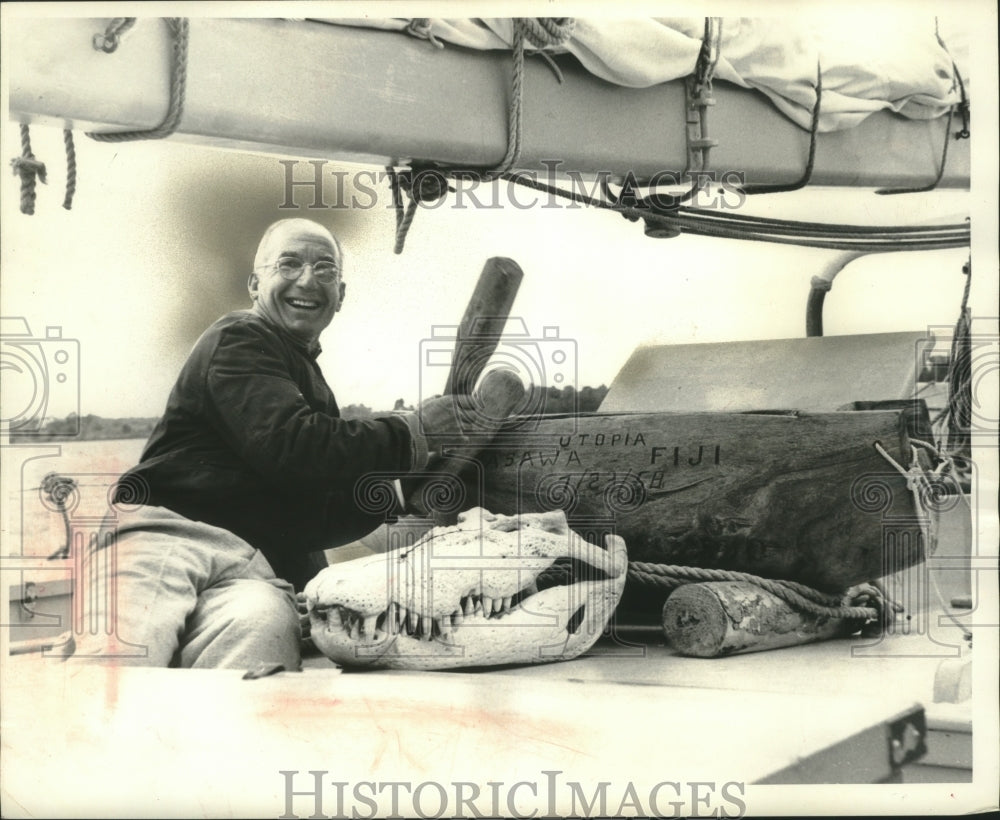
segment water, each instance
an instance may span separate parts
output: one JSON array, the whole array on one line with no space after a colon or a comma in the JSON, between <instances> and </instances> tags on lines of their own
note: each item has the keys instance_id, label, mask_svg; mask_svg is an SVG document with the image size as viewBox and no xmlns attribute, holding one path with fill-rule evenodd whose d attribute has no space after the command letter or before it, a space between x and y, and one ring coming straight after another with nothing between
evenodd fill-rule
<instances>
[{"instance_id":1,"label":"water","mask_svg":"<svg viewBox=\"0 0 1000 820\"><path fill-rule=\"evenodd\" d=\"M87 529L105 514L110 490L122 473L138 461L146 439L123 440L76 441L15 445L3 450L3 555L45 558L65 545L65 527L63 517L41 490L42 479L50 472L71 478L77 483L77 490L66 503L74 524Z\"/></svg>"}]
</instances>

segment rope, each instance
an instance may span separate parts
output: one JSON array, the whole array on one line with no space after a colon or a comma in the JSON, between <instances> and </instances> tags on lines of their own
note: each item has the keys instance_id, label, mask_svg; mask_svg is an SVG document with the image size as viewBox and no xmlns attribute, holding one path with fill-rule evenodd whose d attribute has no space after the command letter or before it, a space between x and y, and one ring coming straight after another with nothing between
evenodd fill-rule
<instances>
[{"instance_id":1,"label":"rope","mask_svg":"<svg viewBox=\"0 0 1000 820\"><path fill-rule=\"evenodd\" d=\"M103 34L95 34L92 40L93 47L106 53L113 53L118 47L125 33L134 26L137 18L131 17L124 17L122 18L112 18Z\"/></svg>"},{"instance_id":2,"label":"rope","mask_svg":"<svg viewBox=\"0 0 1000 820\"><path fill-rule=\"evenodd\" d=\"M507 150L499 166L488 172L486 176L498 176L508 172L518 163L521 154L523 128L522 122L525 43L530 42L547 61L561 84L562 73L543 50L548 46L562 45L571 35L576 23L572 18L513 18L511 95L508 112ZM394 254L401 254L419 202L439 199L449 190L444 175L438 171L443 182L432 190L425 190L421 184L416 191L412 186L407 187L407 177L387 168L393 195L396 223ZM430 18L413 18L405 30L409 34L428 40L440 49L444 47L431 32ZM399 187L404 188L410 198L404 210ZM417 178L409 171L411 179Z\"/></svg>"},{"instance_id":3,"label":"rope","mask_svg":"<svg viewBox=\"0 0 1000 820\"><path fill-rule=\"evenodd\" d=\"M75 147L73 137L72 130L68 129L64 129L63 133L67 164L67 176L65 194L62 207L67 210L71 210L76 188L76 179L77 169Z\"/></svg>"},{"instance_id":4,"label":"rope","mask_svg":"<svg viewBox=\"0 0 1000 820\"><path fill-rule=\"evenodd\" d=\"M696 65L696 77L699 85L711 89L714 76L721 54L721 41L724 18L716 18L706 17L702 45Z\"/></svg>"},{"instance_id":5,"label":"rope","mask_svg":"<svg viewBox=\"0 0 1000 820\"><path fill-rule=\"evenodd\" d=\"M944 139L940 163L936 177L932 182L924 186L895 189L879 189L874 192L880 195L892 195L910 193L920 193L934 190L940 182L946 166L949 144L951 140L951 129L956 106L953 105L949 110L945 128ZM960 91L960 101L958 105L963 121L963 128L955 134L955 139L965 139L970 137L969 124L969 101L966 95L965 86L956 63L952 60L953 75L952 92L958 87ZM935 35L939 44L950 58L950 53L940 35L937 16L935 18Z\"/></svg>"},{"instance_id":6,"label":"rope","mask_svg":"<svg viewBox=\"0 0 1000 820\"><path fill-rule=\"evenodd\" d=\"M507 150L499 165L492 169L491 173L499 176L510 172L519 161L522 144L522 125L524 60L526 40L540 50L550 46L562 45L572 34L575 24L574 18L513 18L511 94L508 113Z\"/></svg>"},{"instance_id":7,"label":"rope","mask_svg":"<svg viewBox=\"0 0 1000 820\"><path fill-rule=\"evenodd\" d=\"M404 215L400 216L399 212L397 212L397 220L396 237L394 247L394 253L398 255L402 253L407 235L414 219L417 207L416 200L411 199L408 204Z\"/></svg>"},{"instance_id":8,"label":"rope","mask_svg":"<svg viewBox=\"0 0 1000 820\"><path fill-rule=\"evenodd\" d=\"M948 451L966 456L970 455L972 411L971 370L971 312L968 306L968 301L971 284L971 259L962 267L966 278L959 316L954 330L950 354L948 377L949 388L948 403Z\"/></svg>"},{"instance_id":9,"label":"rope","mask_svg":"<svg viewBox=\"0 0 1000 820\"><path fill-rule=\"evenodd\" d=\"M821 65L817 61L817 77L815 87L816 98L813 108L810 130L810 141L806 165L802 176L798 181L788 184L775 184L745 185L740 190L745 194L750 195L797 191L807 186L811 178L814 168L819 124L821 115L823 86Z\"/></svg>"},{"instance_id":10,"label":"rope","mask_svg":"<svg viewBox=\"0 0 1000 820\"><path fill-rule=\"evenodd\" d=\"M11 166L14 174L20 176L20 210L23 215L34 215L36 176L43 184L47 183L45 164L37 160L32 152L30 138L30 129L28 124L22 123L20 127L21 149L21 156L11 160Z\"/></svg>"},{"instance_id":11,"label":"rope","mask_svg":"<svg viewBox=\"0 0 1000 820\"><path fill-rule=\"evenodd\" d=\"M173 134L178 128L183 112L185 99L189 33L189 21L185 18L164 18L172 34L172 64L168 110L162 122L157 126L150 129L103 133L90 133L86 135L97 141L114 143L129 141L166 138Z\"/></svg>"},{"instance_id":12,"label":"rope","mask_svg":"<svg viewBox=\"0 0 1000 820\"><path fill-rule=\"evenodd\" d=\"M956 63L952 57L953 80L952 91L957 87L960 94L959 111L963 121L963 129L955 133L956 139L968 139L970 135L970 105L963 79ZM939 20L935 16L935 36L940 46L951 59L951 53L939 32Z\"/></svg>"},{"instance_id":13,"label":"rope","mask_svg":"<svg viewBox=\"0 0 1000 820\"><path fill-rule=\"evenodd\" d=\"M911 490L918 515L918 524L922 532L928 552L932 557L937 551L937 531L939 516L933 505L934 491L930 481L919 465L916 449L911 447L913 457L910 470L906 470L887 453L880 443L876 441L875 449L902 475L907 479L907 487ZM965 640L971 641L972 635L966 626L960 622L945 600L941 592L937 577L934 573L929 573L932 588L943 612L962 633ZM951 459L947 459L934 470L935 475L939 474L949 467ZM922 500L922 494L928 499L930 508L928 512L937 514L919 515L925 509ZM934 452L933 447L924 442L919 443ZM931 528L932 521L934 526L933 532Z\"/></svg>"},{"instance_id":14,"label":"rope","mask_svg":"<svg viewBox=\"0 0 1000 820\"><path fill-rule=\"evenodd\" d=\"M956 139L969 139L971 135L970 128L970 103L967 94L964 82L956 64L953 61L953 68L957 82L959 87L961 100L959 104L959 110L963 123L963 127L960 131L956 132Z\"/></svg>"},{"instance_id":15,"label":"rope","mask_svg":"<svg viewBox=\"0 0 1000 820\"><path fill-rule=\"evenodd\" d=\"M930 480L920 464L917 448L911 444L910 448L911 454L910 469L904 469L888 452L878 440L874 444L875 449L906 481L906 485L912 496L918 525L927 551L930 555L936 554L938 521L937 516L932 517L929 513L933 511L933 501L935 493ZM925 508L924 499L932 508L929 512Z\"/></svg>"},{"instance_id":16,"label":"rope","mask_svg":"<svg viewBox=\"0 0 1000 820\"><path fill-rule=\"evenodd\" d=\"M656 210L675 211L681 204L693 198L704 187L700 173L707 173L710 163L710 149L717 143L709 137L707 119L707 108L715 103L712 95L714 74L721 55L722 18L706 17L702 42L693 72L686 82L688 158L685 175L690 175L693 153L700 153L698 173L689 189L682 194L668 197L668 204L664 206L651 205ZM647 219L647 234L661 236L677 235L675 230L659 231L649 229L657 224ZM639 200L641 207L651 206L647 200ZM626 216L630 221L635 221L634 217Z\"/></svg>"},{"instance_id":17,"label":"rope","mask_svg":"<svg viewBox=\"0 0 1000 820\"><path fill-rule=\"evenodd\" d=\"M622 207L614 201L607 201L539 182L521 174L505 174L502 178L513 183L592 207L616 211L629 218L642 218L687 233L702 235L842 250L886 251L927 250L961 247L969 244L970 232L969 223L939 226L887 226L837 225L747 216L718 212L709 212L685 206L678 207L675 213L657 212L656 207Z\"/></svg>"},{"instance_id":18,"label":"rope","mask_svg":"<svg viewBox=\"0 0 1000 820\"><path fill-rule=\"evenodd\" d=\"M941 181L946 166L951 134L951 128L954 115L954 107L949 110L945 127L943 145L939 167L935 178L927 185L915 187L894 189L878 189L874 192L879 195L891 195L928 192L934 190Z\"/></svg>"},{"instance_id":19,"label":"rope","mask_svg":"<svg viewBox=\"0 0 1000 820\"><path fill-rule=\"evenodd\" d=\"M436 201L444 197L452 188L448 186L445 174L436 168L416 166L400 173L390 166L386 168L391 190L396 220L396 230L394 251L397 255L402 253L407 235L413 221L418 206L421 202ZM404 210L402 199L402 191L406 191L408 202Z\"/></svg>"},{"instance_id":20,"label":"rope","mask_svg":"<svg viewBox=\"0 0 1000 820\"><path fill-rule=\"evenodd\" d=\"M902 607L890 601L876 585L864 585L853 587L842 596L828 595L798 582L769 579L747 573L719 569L660 564L634 561L629 563L628 578L644 585L672 589L687 583L707 581L740 581L753 584L780 598L796 609L820 616L868 621L881 619L890 611L900 611ZM856 601L868 601L871 605L847 605Z\"/></svg>"}]
</instances>

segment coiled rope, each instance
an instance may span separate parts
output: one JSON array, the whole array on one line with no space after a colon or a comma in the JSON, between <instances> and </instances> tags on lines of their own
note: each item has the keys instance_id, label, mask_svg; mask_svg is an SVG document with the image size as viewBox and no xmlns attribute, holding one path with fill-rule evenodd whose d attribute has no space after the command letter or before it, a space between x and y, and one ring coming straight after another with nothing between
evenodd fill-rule
<instances>
[{"instance_id":1,"label":"coiled rope","mask_svg":"<svg viewBox=\"0 0 1000 820\"><path fill-rule=\"evenodd\" d=\"M498 165L491 170L493 175L502 175L508 173L515 167L520 158L522 139L522 119L525 47L527 41L540 50L550 46L560 46L570 38L575 27L575 20L571 18L513 18L513 27L511 93L508 112L508 147L505 155Z\"/></svg>"},{"instance_id":2,"label":"coiled rope","mask_svg":"<svg viewBox=\"0 0 1000 820\"><path fill-rule=\"evenodd\" d=\"M172 33L172 62L168 108L166 115L159 125L150 129L103 133L89 132L87 136L97 141L112 143L141 140L162 139L170 136L176 131L180 123L184 108L186 89L189 34L189 22L187 18L163 18ZM110 53L113 49L102 48L105 52ZM118 40L114 39L115 49ZM105 39L109 36L106 32Z\"/></svg>"},{"instance_id":3,"label":"coiled rope","mask_svg":"<svg viewBox=\"0 0 1000 820\"><path fill-rule=\"evenodd\" d=\"M687 583L711 581L739 581L751 583L780 598L796 609L819 616L867 621L880 621L894 612L902 611L902 606L890 600L878 581L852 587L841 596L827 594L797 582L771 579L736 571L632 561L629 565L627 577L635 583L670 590Z\"/></svg>"},{"instance_id":4,"label":"coiled rope","mask_svg":"<svg viewBox=\"0 0 1000 820\"><path fill-rule=\"evenodd\" d=\"M511 91L508 112L507 151L500 164L486 174L487 178L499 176L508 172L518 163L521 152L525 43L530 42L543 56L545 47L560 45L570 38L576 22L571 18L513 18ZM396 221L394 253L401 254L420 202L436 202L450 190L445 172L430 168L419 168L412 164L409 170L398 172L390 166L386 168L391 190ZM406 28L406 33L429 41L440 49L444 46L432 35L430 18L414 18ZM556 66L550 62L561 83L562 77ZM403 192L408 198L407 205L403 205Z\"/></svg>"}]
</instances>

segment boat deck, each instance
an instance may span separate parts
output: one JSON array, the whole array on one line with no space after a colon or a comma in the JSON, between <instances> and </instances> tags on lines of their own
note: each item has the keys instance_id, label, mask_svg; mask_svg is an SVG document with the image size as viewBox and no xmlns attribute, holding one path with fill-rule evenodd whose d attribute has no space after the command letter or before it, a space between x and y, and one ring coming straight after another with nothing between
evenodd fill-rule
<instances>
[{"instance_id":1,"label":"boat deck","mask_svg":"<svg viewBox=\"0 0 1000 820\"><path fill-rule=\"evenodd\" d=\"M666 811L667 800L691 801L662 785L657 808L644 805L657 783L700 784L711 805L735 814L741 799L756 813L770 809L774 784L947 783L947 793L972 788L972 701L968 697L971 651L954 625L934 607L924 614L917 608L882 638L854 638L716 659L682 658L667 647L654 627L601 639L589 656L560 664L466 672L342 671L320 656L306 659L304 670L245 681L240 670L162 670L75 665L32 654L8 659L4 746L19 750L5 762L5 779L31 789L10 794L34 814L60 814L71 794L105 795L104 816L126 816L140 798L166 816L201 815L260 816L260 812L297 816L350 814L355 784L423 783L478 784L481 810L493 782L505 796L516 782L529 782L516 797L518 811L530 814L537 794L551 795L562 815L575 809L569 802L606 791L606 814L615 812L631 785L644 809ZM919 584L921 568L906 571ZM319 793L310 772L321 772Z\"/></svg>"}]
</instances>

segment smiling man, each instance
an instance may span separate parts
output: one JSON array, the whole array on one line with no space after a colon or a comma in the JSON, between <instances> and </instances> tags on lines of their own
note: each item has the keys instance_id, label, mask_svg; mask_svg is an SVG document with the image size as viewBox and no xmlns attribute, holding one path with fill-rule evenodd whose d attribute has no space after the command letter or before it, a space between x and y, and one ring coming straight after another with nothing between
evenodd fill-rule
<instances>
[{"instance_id":1,"label":"smiling man","mask_svg":"<svg viewBox=\"0 0 1000 820\"><path fill-rule=\"evenodd\" d=\"M334 237L318 225L307 220L286 220L274 224L266 231L259 245L248 284L255 314L310 345L315 344L321 331L327 327L343 302L346 289L341 277L342 253Z\"/></svg>"},{"instance_id":2,"label":"smiling man","mask_svg":"<svg viewBox=\"0 0 1000 820\"><path fill-rule=\"evenodd\" d=\"M425 403L420 414L359 421L341 420L338 405L317 364L319 336L341 308L345 294L342 248L326 228L306 219L288 219L273 224L261 239L247 284L253 307L227 314L205 331L189 355L137 466L121 479L104 535L88 557L88 565L111 587L102 594L86 596L93 623L108 623L108 607L116 607L114 635L88 633L77 640L76 656L158 666L249 667L262 663L280 663L290 669L299 666L299 617L294 595L317 569L309 554L355 540L383 522L354 503L354 489L360 477L373 472L402 476L423 469L427 461L426 434L463 440L458 419L466 399L442 398Z\"/></svg>"}]
</instances>

